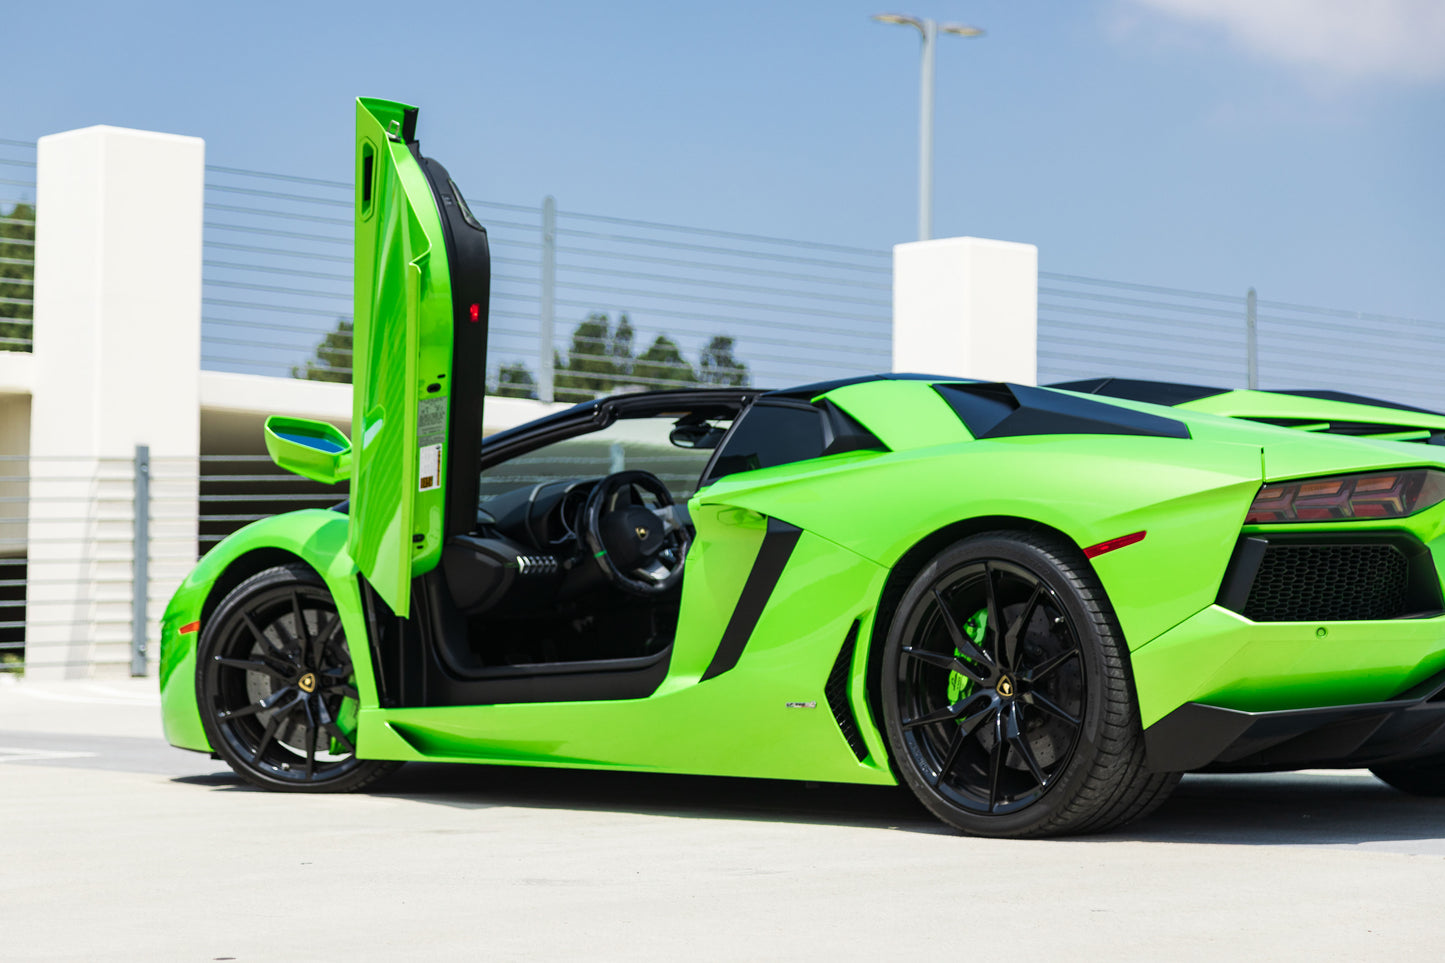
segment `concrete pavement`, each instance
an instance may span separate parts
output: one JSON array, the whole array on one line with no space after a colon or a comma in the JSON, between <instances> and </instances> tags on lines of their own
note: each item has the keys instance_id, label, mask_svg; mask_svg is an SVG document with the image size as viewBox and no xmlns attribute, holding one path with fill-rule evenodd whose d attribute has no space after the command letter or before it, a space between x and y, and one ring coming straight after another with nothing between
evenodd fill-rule
<instances>
[{"instance_id":1,"label":"concrete pavement","mask_svg":"<svg viewBox=\"0 0 1445 963\"><path fill-rule=\"evenodd\" d=\"M1160 813L1120 833L1072 840L1008 842L950 836L901 790L778 782L484 767L409 765L372 793L355 796L289 796L250 791L208 757L161 744L153 682L0 683L0 960L154 960L633 959L733 960L1056 954L1065 959L1375 959L1439 951L1445 878L1445 804L1397 794L1362 772L1190 777Z\"/></svg>"}]
</instances>

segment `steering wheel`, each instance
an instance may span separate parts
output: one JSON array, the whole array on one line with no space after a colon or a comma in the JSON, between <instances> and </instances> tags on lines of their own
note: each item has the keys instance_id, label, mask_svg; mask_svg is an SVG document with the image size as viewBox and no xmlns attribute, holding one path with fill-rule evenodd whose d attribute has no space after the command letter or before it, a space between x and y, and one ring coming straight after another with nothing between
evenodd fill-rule
<instances>
[{"instance_id":1,"label":"steering wheel","mask_svg":"<svg viewBox=\"0 0 1445 963\"><path fill-rule=\"evenodd\" d=\"M679 585L691 537L673 510L673 499L663 482L649 471L631 470L607 475L594 486L583 510L581 530L584 542L608 580L624 593L649 598L663 595ZM647 507L643 497L648 494L654 495L658 510Z\"/></svg>"}]
</instances>

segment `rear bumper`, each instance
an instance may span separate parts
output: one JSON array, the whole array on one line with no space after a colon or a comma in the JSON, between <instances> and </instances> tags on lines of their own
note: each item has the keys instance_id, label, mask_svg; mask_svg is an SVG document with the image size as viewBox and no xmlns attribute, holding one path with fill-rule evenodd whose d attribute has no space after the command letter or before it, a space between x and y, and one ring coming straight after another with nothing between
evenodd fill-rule
<instances>
[{"instance_id":1,"label":"rear bumper","mask_svg":"<svg viewBox=\"0 0 1445 963\"><path fill-rule=\"evenodd\" d=\"M1319 708L1251 712L1190 702L1180 706L1145 730L1146 764L1155 771L1190 771L1194 770L1257 771L1325 767L1360 767L1445 753L1445 672L1419 684L1397 698L1379 702Z\"/></svg>"}]
</instances>

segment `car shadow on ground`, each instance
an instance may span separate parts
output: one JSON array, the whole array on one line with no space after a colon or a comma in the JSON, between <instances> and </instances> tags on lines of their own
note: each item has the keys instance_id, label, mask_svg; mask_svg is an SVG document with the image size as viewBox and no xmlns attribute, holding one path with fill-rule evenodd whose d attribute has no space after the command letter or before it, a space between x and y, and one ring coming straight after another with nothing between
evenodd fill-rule
<instances>
[{"instance_id":1,"label":"car shadow on ground","mask_svg":"<svg viewBox=\"0 0 1445 963\"><path fill-rule=\"evenodd\" d=\"M501 807L630 813L681 818L732 819L862 827L931 834L951 833L902 788L751 779L516 767L411 763L376 786L372 795L466 809ZM1102 835L1074 837L1085 842L1123 841L1247 845L1354 845L1385 841L1445 839L1445 800L1424 799L1400 793L1361 772L1309 772L1300 773L1187 776L1161 809L1142 821ZM180 782L242 792L250 788L227 772L178 778Z\"/></svg>"},{"instance_id":2,"label":"car shadow on ground","mask_svg":"<svg viewBox=\"0 0 1445 963\"><path fill-rule=\"evenodd\" d=\"M1352 845L1413 840L1445 840L1445 799L1421 798L1392 789L1364 771L1321 772L1317 771L1240 775L1198 774L1186 776L1169 800L1151 816L1108 835L1089 839L1130 839L1147 842L1249 845Z\"/></svg>"}]
</instances>

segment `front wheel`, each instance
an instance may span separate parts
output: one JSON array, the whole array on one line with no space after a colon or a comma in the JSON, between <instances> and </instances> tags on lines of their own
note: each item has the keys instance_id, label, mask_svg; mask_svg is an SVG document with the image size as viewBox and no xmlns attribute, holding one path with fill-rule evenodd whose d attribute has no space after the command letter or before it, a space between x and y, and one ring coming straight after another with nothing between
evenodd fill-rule
<instances>
[{"instance_id":1,"label":"front wheel","mask_svg":"<svg viewBox=\"0 0 1445 963\"><path fill-rule=\"evenodd\" d=\"M1143 741L1124 642L1097 577L1077 549L1059 539L1023 532L991 532L960 541L938 555L913 579L893 619L883 655L882 688L885 728L895 765L914 793L939 819L968 834L1002 837L1058 835L1104 830L1142 816L1161 803L1179 779L1175 774L1152 774L1144 768Z\"/></svg>"},{"instance_id":2,"label":"front wheel","mask_svg":"<svg viewBox=\"0 0 1445 963\"><path fill-rule=\"evenodd\" d=\"M214 750L246 781L266 789L302 792L340 792L358 790L398 767L399 763L358 759L355 744L358 697L347 643L336 606L324 583L312 569L298 564L270 568L246 580L226 597L204 627L197 654L198 703L205 732Z\"/></svg>"}]
</instances>

